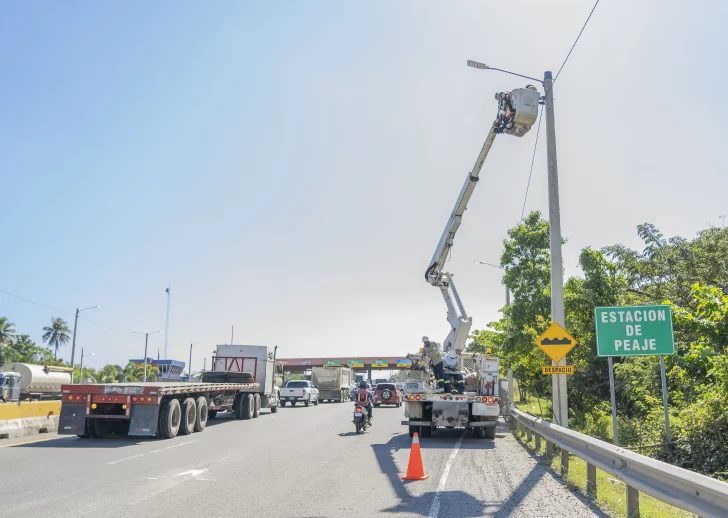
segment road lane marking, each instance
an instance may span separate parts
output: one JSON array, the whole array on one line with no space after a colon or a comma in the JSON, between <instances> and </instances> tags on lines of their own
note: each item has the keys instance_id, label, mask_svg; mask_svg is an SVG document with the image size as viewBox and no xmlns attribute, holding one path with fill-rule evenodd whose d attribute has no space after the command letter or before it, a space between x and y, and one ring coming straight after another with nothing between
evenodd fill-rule
<instances>
[{"instance_id":1,"label":"road lane marking","mask_svg":"<svg viewBox=\"0 0 728 518\"><path fill-rule=\"evenodd\" d=\"M432 503L428 517L429 518L438 518L440 507L441 494L444 490L451 467L463 441L464 434L460 436L448 458L447 462L439 481L435 496Z\"/></svg>"},{"instance_id":2,"label":"road lane marking","mask_svg":"<svg viewBox=\"0 0 728 518\"><path fill-rule=\"evenodd\" d=\"M0 445L0 448L5 448L25 445L48 441L52 440L63 439L72 439L72 437L49 437L45 438L28 441L22 442L3 445Z\"/></svg>"},{"instance_id":3,"label":"road lane marking","mask_svg":"<svg viewBox=\"0 0 728 518\"><path fill-rule=\"evenodd\" d=\"M205 468L201 469L194 469L179 473L173 476L176 477L187 475L191 475L192 477L196 477L202 473L206 472L208 468Z\"/></svg>"},{"instance_id":4,"label":"road lane marking","mask_svg":"<svg viewBox=\"0 0 728 518\"><path fill-rule=\"evenodd\" d=\"M162 452L171 449L179 447L196 442L198 441L196 439L169 446L165 448L156 449L151 451L127 457L106 463L108 465L112 465L120 463L129 460L137 458L150 454Z\"/></svg>"},{"instance_id":5,"label":"road lane marking","mask_svg":"<svg viewBox=\"0 0 728 518\"><path fill-rule=\"evenodd\" d=\"M129 460L136 458L142 457L146 455L145 453L141 453L143 454L139 454L131 456L107 463L107 465L113 465Z\"/></svg>"}]
</instances>

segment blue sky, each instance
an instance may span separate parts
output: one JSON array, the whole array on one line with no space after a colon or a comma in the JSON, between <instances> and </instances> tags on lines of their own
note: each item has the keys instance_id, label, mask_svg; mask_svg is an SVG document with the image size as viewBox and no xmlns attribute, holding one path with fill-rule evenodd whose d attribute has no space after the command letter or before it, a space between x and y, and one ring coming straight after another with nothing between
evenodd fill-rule
<instances>
[{"instance_id":1,"label":"blue sky","mask_svg":"<svg viewBox=\"0 0 728 518\"><path fill-rule=\"evenodd\" d=\"M558 68L593 4L591 0L533 1L505 2L218 2L208 5L191 2L6 3L0 6L0 56L4 70L0 88L0 165L3 182L2 223L6 251L0 259L0 288L63 311L99 304L104 307L84 314L96 322L124 332L164 329L166 282L173 282L169 356L186 359L188 343L204 340L193 358L197 365L236 326L236 342L278 344L282 356L401 354L416 348L421 334L445 337L447 326L441 297L422 277L467 171L471 168L495 113L494 93L525 85L521 79L464 67L469 58L534 76ZM567 275L576 275L579 249L616 243L637 246L636 225L649 220L669 235L691 236L727 212L723 152L727 106L720 101L727 74L721 64L727 41L720 23L728 14L724 3L602 1L555 87L557 138ZM504 298L498 270L472 264L474 260L497 262L505 233L520 217L536 132L521 139L498 138L455 244L450 269L477 328L495 318ZM92 366L141 356L143 340L82 321L77 342L95 353ZM58 313L0 294L0 313L38 341L41 327ZM546 210L545 150L541 140L526 208ZM161 347L165 339L156 334L149 348Z\"/></svg>"}]
</instances>

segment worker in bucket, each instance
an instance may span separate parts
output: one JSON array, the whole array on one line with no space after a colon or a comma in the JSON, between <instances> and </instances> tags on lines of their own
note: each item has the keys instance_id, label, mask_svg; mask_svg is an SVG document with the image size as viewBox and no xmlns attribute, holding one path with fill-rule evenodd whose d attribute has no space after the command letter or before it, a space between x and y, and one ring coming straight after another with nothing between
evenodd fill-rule
<instances>
[{"instance_id":1,"label":"worker in bucket","mask_svg":"<svg viewBox=\"0 0 728 518\"><path fill-rule=\"evenodd\" d=\"M423 336L422 340L423 342L423 351L426 356L429 357L434 370L438 389L445 389L446 392L449 392L445 385L446 382L444 372L443 357L442 352L438 343L430 341L429 337ZM446 385L449 387L449 377Z\"/></svg>"},{"instance_id":2,"label":"worker in bucket","mask_svg":"<svg viewBox=\"0 0 728 518\"><path fill-rule=\"evenodd\" d=\"M445 371L444 371L446 379L445 386L445 391L449 393L451 375L454 378L457 384L457 392L464 395L465 389L464 379L462 374L458 369L457 363L458 359L455 349L451 348L444 357Z\"/></svg>"}]
</instances>

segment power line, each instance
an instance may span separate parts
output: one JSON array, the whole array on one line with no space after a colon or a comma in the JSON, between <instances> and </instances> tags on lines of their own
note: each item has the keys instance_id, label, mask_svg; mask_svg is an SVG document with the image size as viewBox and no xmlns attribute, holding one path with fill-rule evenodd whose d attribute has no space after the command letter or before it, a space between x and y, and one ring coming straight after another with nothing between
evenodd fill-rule
<instances>
[{"instance_id":1,"label":"power line","mask_svg":"<svg viewBox=\"0 0 728 518\"><path fill-rule=\"evenodd\" d=\"M590 13L582 27L570 50L567 55L557 73L552 83L551 89L553 85L555 83L568 60L571 54L579 40L581 36L592 16L600 0L596 0L596 1Z\"/></svg>"},{"instance_id":2,"label":"power line","mask_svg":"<svg viewBox=\"0 0 728 518\"><path fill-rule=\"evenodd\" d=\"M543 113L543 107L542 107L539 114L539 119L537 129L536 137L529 174L527 186L523 204L522 209L520 221L522 221L524 216L527 199L530 186L535 159L540 131L540 127Z\"/></svg>"},{"instance_id":3,"label":"power line","mask_svg":"<svg viewBox=\"0 0 728 518\"><path fill-rule=\"evenodd\" d=\"M72 316L75 314L69 312L47 306L30 300L11 293L0 289L0 292L10 296L29 303L53 311L66 314Z\"/></svg>"},{"instance_id":4,"label":"power line","mask_svg":"<svg viewBox=\"0 0 728 518\"><path fill-rule=\"evenodd\" d=\"M546 91L544 97L548 96L555 83L559 77L575 47L584 31L600 1L601 0L596 0L594 5L575 40L552 82L551 86L548 91ZM528 180L520 221L522 221L525 213L525 208L530 185L537 147L538 143L538 139L543 112L543 106L540 112L536 138Z\"/></svg>"},{"instance_id":5,"label":"power line","mask_svg":"<svg viewBox=\"0 0 728 518\"><path fill-rule=\"evenodd\" d=\"M75 313L69 312L48 306L11 293L4 290L0 289L0 293L2 293L23 301L46 309L56 312L65 314L71 316L75 316ZM90 323L103 328L122 334L126 335L133 336L131 333L112 328L98 323L91 320L80 315L79 318L85 320Z\"/></svg>"}]
</instances>

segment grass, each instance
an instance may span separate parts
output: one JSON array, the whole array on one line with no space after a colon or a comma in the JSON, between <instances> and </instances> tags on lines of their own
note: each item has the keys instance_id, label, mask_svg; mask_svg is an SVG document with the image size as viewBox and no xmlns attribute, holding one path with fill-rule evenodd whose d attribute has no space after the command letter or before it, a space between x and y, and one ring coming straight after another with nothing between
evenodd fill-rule
<instances>
[{"instance_id":1,"label":"grass","mask_svg":"<svg viewBox=\"0 0 728 518\"><path fill-rule=\"evenodd\" d=\"M569 459L569 469L567 475L561 478L570 489L592 500L601 508L616 516L626 516L626 487L624 483L611 477L604 471L597 469L597 494L595 499L587 494L586 485L586 462L579 458L572 455ZM641 518L688 518L695 517L695 515L669 505L645 494L640 492L640 512ZM531 452L541 456L540 463L546 463L546 441L542 439L540 449L536 450L534 437L528 443L526 435L520 436L516 434L516 439ZM556 474L561 474L561 467L560 454L555 446L555 453L549 467ZM532 404L537 405L534 414L538 414L538 406L534 401L526 405L518 404L519 408L524 410Z\"/></svg>"}]
</instances>

